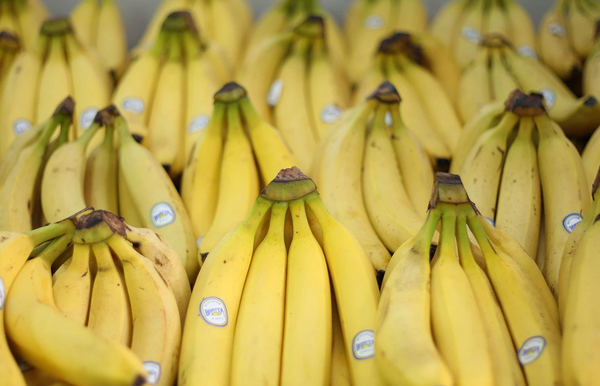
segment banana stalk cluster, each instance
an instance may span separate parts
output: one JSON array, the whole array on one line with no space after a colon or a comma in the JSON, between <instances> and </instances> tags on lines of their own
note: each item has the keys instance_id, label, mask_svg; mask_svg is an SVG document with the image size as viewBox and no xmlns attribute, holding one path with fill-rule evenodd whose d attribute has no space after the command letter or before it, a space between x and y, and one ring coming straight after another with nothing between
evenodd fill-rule
<instances>
[{"instance_id":1,"label":"banana stalk cluster","mask_svg":"<svg viewBox=\"0 0 600 386\"><path fill-rule=\"evenodd\" d=\"M243 56L246 45L246 39L252 27L252 10L247 0L162 0L149 23L145 32L134 51L142 50L152 47L159 34L162 24L170 14L177 11L187 11L192 15L194 23L207 39L215 42L221 47L228 63L237 64Z\"/></svg>"},{"instance_id":2,"label":"banana stalk cluster","mask_svg":"<svg viewBox=\"0 0 600 386\"><path fill-rule=\"evenodd\" d=\"M111 72L114 78L118 79L126 67L128 55L128 46L125 28L120 10L116 0L82 0L72 11L70 16L73 27L81 42L89 47L94 48L106 66Z\"/></svg>"},{"instance_id":3,"label":"banana stalk cluster","mask_svg":"<svg viewBox=\"0 0 600 386\"><path fill-rule=\"evenodd\" d=\"M476 58L478 49L477 45L481 42L483 36L489 34L495 34L510 42L519 55L537 59L536 46L536 37L533 24L527 12L517 0L451 0L438 13L431 24L431 32L449 47L460 66L464 68Z\"/></svg>"},{"instance_id":4,"label":"banana stalk cluster","mask_svg":"<svg viewBox=\"0 0 600 386\"><path fill-rule=\"evenodd\" d=\"M284 32L262 42L249 51L238 76L240 83L244 85L260 116L271 123L277 128L288 145L301 168L308 169L318 141L321 137L340 117L349 104L350 94L350 87L345 75L344 67L335 55L333 50L324 37L327 31L326 24L331 23L328 19L312 15L291 31Z\"/></svg>"},{"instance_id":5,"label":"banana stalk cluster","mask_svg":"<svg viewBox=\"0 0 600 386\"><path fill-rule=\"evenodd\" d=\"M33 47L40 28L45 19L50 16L47 8L42 0L4 0L0 6L0 31L5 31L17 36L24 48L29 49Z\"/></svg>"},{"instance_id":6,"label":"banana stalk cluster","mask_svg":"<svg viewBox=\"0 0 600 386\"><path fill-rule=\"evenodd\" d=\"M109 106L98 113L89 129L80 137L57 148L46 162L41 182L40 193L44 219L48 222L58 221L65 213L73 213L89 206L108 210L125 218L132 226L148 228L156 232L174 247L191 281L195 279L199 269L196 244L189 218L183 203L172 181L162 166L158 163L147 149L135 141L127 127L127 123L114 106ZM104 125L104 140L87 156L90 143Z\"/></svg>"},{"instance_id":7,"label":"banana stalk cluster","mask_svg":"<svg viewBox=\"0 0 600 386\"><path fill-rule=\"evenodd\" d=\"M217 44L205 40L198 33L189 12L176 12L169 15L164 22L160 33L150 49L141 51L129 66L118 85L113 96L113 102L122 112L133 134L167 170L173 178L180 175L196 138L202 130L207 127L212 109L212 95L226 82L230 80L231 72L223 52Z\"/></svg>"},{"instance_id":8,"label":"banana stalk cluster","mask_svg":"<svg viewBox=\"0 0 600 386\"><path fill-rule=\"evenodd\" d=\"M566 80L577 78L581 75L583 61L587 58L593 47L596 28L596 21L600 16L600 2L589 0L557 0L554 4L545 14L540 22L538 38L538 46L541 59L561 78Z\"/></svg>"},{"instance_id":9,"label":"banana stalk cluster","mask_svg":"<svg viewBox=\"0 0 600 386\"><path fill-rule=\"evenodd\" d=\"M542 94L525 95L516 89L504 105L498 103L487 106L468 123L463 132L450 171L460 175L472 200L477 203L478 211L498 228L514 237L533 258L538 258L538 263L550 288L556 296L559 292L559 273L563 251L567 239L590 205L590 187L580 155L574 145L565 135L558 124L551 119L545 110ZM544 230L539 229L543 211ZM540 237L546 246L542 251Z\"/></svg>"},{"instance_id":10,"label":"banana stalk cluster","mask_svg":"<svg viewBox=\"0 0 600 386\"><path fill-rule=\"evenodd\" d=\"M91 124L98 110L109 103L113 88L109 72L98 57L78 40L71 27L69 20L65 18L47 20L42 26L39 34L32 48L21 52L17 55L4 80L0 109L0 158L4 155L11 143L21 134L33 126L46 120L63 100L70 96L77 102L73 123L74 129L72 136L81 136Z\"/></svg>"},{"instance_id":11,"label":"banana stalk cluster","mask_svg":"<svg viewBox=\"0 0 600 386\"><path fill-rule=\"evenodd\" d=\"M401 246L394 255L384 277L375 333L375 358L383 378L391 385L445 385L456 384L489 385L494 384L527 385L544 385L561 384L561 334L557 305L536 264L512 237L490 225L470 201L458 175L437 173L427 220L416 236ZM437 228L441 231L436 252L430 262L430 246Z\"/></svg>"},{"instance_id":12,"label":"banana stalk cluster","mask_svg":"<svg viewBox=\"0 0 600 386\"><path fill-rule=\"evenodd\" d=\"M282 168L295 166L296 162L277 130L261 118L254 109L244 89L236 83L228 83L214 95L214 110L207 128L202 131L194 144L183 174L181 184L181 195L191 219L193 231L197 239L201 255L205 257L222 237L242 221L252 206L261 188L262 181L268 181L276 176Z\"/></svg>"},{"instance_id":13,"label":"banana stalk cluster","mask_svg":"<svg viewBox=\"0 0 600 386\"><path fill-rule=\"evenodd\" d=\"M178 382L179 386L228 384L241 385L261 383L276 384L328 385L331 377L335 384L345 373L347 382L358 385L383 385L374 358L375 349L373 336L379 292L373 267L358 240L343 226L329 214L318 194L314 183L296 168L282 170L256 200L245 219L235 228L220 240L208 256L193 289L183 334Z\"/></svg>"},{"instance_id":14,"label":"banana stalk cluster","mask_svg":"<svg viewBox=\"0 0 600 386\"><path fill-rule=\"evenodd\" d=\"M403 119L419 140L429 155L436 160L442 168L452 156L461 130L461 123L455 110L453 101L460 75L460 71L448 50L434 38L426 34L413 35L404 33L396 33L381 42L378 51L367 72L355 91L353 105L357 105L384 81L390 81L398 91L403 101L400 107Z\"/></svg>"},{"instance_id":15,"label":"banana stalk cluster","mask_svg":"<svg viewBox=\"0 0 600 386\"><path fill-rule=\"evenodd\" d=\"M379 271L385 271L390 257L390 251L394 251L405 241L415 235L423 222L433 179L431 161L410 127L405 126L399 110L400 97L391 83L385 82L364 102L348 111L338 126L328 132L319 145L310 174L318 186L323 200L331 214L355 234L365 249L375 268Z\"/></svg>"},{"instance_id":16,"label":"banana stalk cluster","mask_svg":"<svg viewBox=\"0 0 600 386\"><path fill-rule=\"evenodd\" d=\"M9 372L12 386L26 385L24 380L44 378L77 386L104 385L141 385L145 382L165 386L172 385L176 379L183 320L191 294L188 278L176 252L156 234L150 230L133 228L111 213L87 208L64 220L33 231L28 234L10 234L7 242L0 243L0 261L10 259L18 265L16 276L5 269L0 271L1 277L10 279L3 318L7 335L15 351L29 366L23 374ZM15 360L8 355L2 362L6 368L16 367ZM4 254L11 249L19 254L8 256Z\"/></svg>"},{"instance_id":17,"label":"banana stalk cluster","mask_svg":"<svg viewBox=\"0 0 600 386\"><path fill-rule=\"evenodd\" d=\"M401 31L416 34L425 32L427 28L428 14L426 6L422 0L354 0L349 7L345 19L344 31L347 41L352 43L349 50L349 59L347 63L349 77L353 83L359 82L367 71L369 62L364 59L370 56L376 51L378 45L381 40L397 31Z\"/></svg>"},{"instance_id":18,"label":"banana stalk cluster","mask_svg":"<svg viewBox=\"0 0 600 386\"><path fill-rule=\"evenodd\" d=\"M507 42L494 36L485 36L479 46L479 50L476 57L462 74L458 91L458 109L463 120L469 120L481 108L492 101L504 101L514 89L518 88L528 93L532 92L541 93L544 97L545 107L551 119L559 123L567 135L575 137L585 137L591 134L600 123L600 106L595 98L591 96L586 96L579 98L548 68L541 62L531 58L519 55Z\"/></svg>"}]
</instances>

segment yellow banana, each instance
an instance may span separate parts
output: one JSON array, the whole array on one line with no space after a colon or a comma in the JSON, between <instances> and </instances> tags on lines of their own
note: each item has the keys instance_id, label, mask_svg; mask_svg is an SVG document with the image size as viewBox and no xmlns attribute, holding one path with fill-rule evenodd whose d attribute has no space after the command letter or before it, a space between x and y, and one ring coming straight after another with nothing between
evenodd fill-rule
<instances>
[{"instance_id":1,"label":"yellow banana","mask_svg":"<svg viewBox=\"0 0 600 386\"><path fill-rule=\"evenodd\" d=\"M114 127L106 127L104 139L102 143L89 156L85 169L84 194L86 203L97 210L103 209L115 214L119 214L118 189L118 153L115 148Z\"/></svg>"},{"instance_id":2,"label":"yellow banana","mask_svg":"<svg viewBox=\"0 0 600 386\"><path fill-rule=\"evenodd\" d=\"M510 95L514 90L520 88L516 80L508 70L504 63L505 61L501 51L498 49L492 48L489 53L490 59L489 80L491 84L491 91L492 95L491 99L495 101L503 101L510 97Z\"/></svg>"},{"instance_id":3,"label":"yellow banana","mask_svg":"<svg viewBox=\"0 0 600 386\"><path fill-rule=\"evenodd\" d=\"M509 35L510 26L508 20L508 16L504 5L504 1L498 0L492 0L487 2L484 8L484 14L482 26L482 34L486 35L491 34L501 37L507 40L510 40Z\"/></svg>"},{"instance_id":4,"label":"yellow banana","mask_svg":"<svg viewBox=\"0 0 600 386\"><path fill-rule=\"evenodd\" d=\"M117 1L113 0L103 0L98 12L97 19L97 35L94 45L100 57L116 79L120 77L126 66L128 57L128 47L124 22Z\"/></svg>"},{"instance_id":5,"label":"yellow banana","mask_svg":"<svg viewBox=\"0 0 600 386\"><path fill-rule=\"evenodd\" d=\"M458 87L457 94L457 109L460 114L462 120L465 122L469 121L477 112L494 99L494 95L492 87L493 83L490 78L490 59L488 49L481 46L479 51L472 62L465 68Z\"/></svg>"},{"instance_id":6,"label":"yellow banana","mask_svg":"<svg viewBox=\"0 0 600 386\"><path fill-rule=\"evenodd\" d=\"M81 39L82 43L89 47L94 47L97 37L99 16L100 8L98 0L82 0L74 7L70 14L70 19L77 36Z\"/></svg>"},{"instance_id":7,"label":"yellow banana","mask_svg":"<svg viewBox=\"0 0 600 386\"><path fill-rule=\"evenodd\" d=\"M596 129L593 134L588 141L581 155L582 160L586 173L588 182L593 182L600 166L600 130ZM2 175L0 169L0 178Z\"/></svg>"},{"instance_id":8,"label":"yellow banana","mask_svg":"<svg viewBox=\"0 0 600 386\"><path fill-rule=\"evenodd\" d=\"M428 19L428 11L425 2L418 0L400 0L398 4L395 29L400 30L408 31L412 33L418 33L426 31Z\"/></svg>"},{"instance_id":9,"label":"yellow banana","mask_svg":"<svg viewBox=\"0 0 600 386\"><path fill-rule=\"evenodd\" d=\"M600 86L598 85L600 82L600 38L596 38L596 41L591 51L584 64L582 82L583 92L587 95L591 95L597 98L600 98Z\"/></svg>"},{"instance_id":10,"label":"yellow banana","mask_svg":"<svg viewBox=\"0 0 600 386\"><path fill-rule=\"evenodd\" d=\"M431 33L448 47L451 48L452 46L454 34L458 24L462 18L465 7L469 4L470 0L459 0L457 1L452 1L445 3L435 16L430 27Z\"/></svg>"},{"instance_id":11,"label":"yellow banana","mask_svg":"<svg viewBox=\"0 0 600 386\"><path fill-rule=\"evenodd\" d=\"M91 294L91 290L93 278L90 268L90 246L86 245L74 244L73 256L70 265L58 279L53 284L53 288L54 302L57 308L63 315L81 325L86 325L88 316Z\"/></svg>"},{"instance_id":12,"label":"yellow banana","mask_svg":"<svg viewBox=\"0 0 600 386\"><path fill-rule=\"evenodd\" d=\"M583 7L582 1L573 0L568 7L568 11L565 16L567 23L567 36L575 52L582 58L586 58L591 50L593 45L596 27L596 23L593 14Z\"/></svg>"},{"instance_id":13,"label":"yellow banana","mask_svg":"<svg viewBox=\"0 0 600 386\"><path fill-rule=\"evenodd\" d=\"M262 41L270 37L279 33L284 30L289 21L290 16L293 12L294 8L300 3L296 1L286 0L287 1L274 2L258 19L250 32L247 43L248 49L247 53Z\"/></svg>"},{"instance_id":14,"label":"yellow banana","mask_svg":"<svg viewBox=\"0 0 600 386\"><path fill-rule=\"evenodd\" d=\"M213 40L223 47L227 54L228 59L230 63L234 64L238 63L243 56L243 52L245 45L245 39L247 32L244 28L244 24L236 19L236 15L230 6L226 2L222 1L210 1L210 13L215 21L213 25Z\"/></svg>"},{"instance_id":15,"label":"yellow banana","mask_svg":"<svg viewBox=\"0 0 600 386\"><path fill-rule=\"evenodd\" d=\"M508 0L502 2L505 10L508 27L508 39L520 55L537 59L538 55L538 52L536 48L536 32L532 21L526 9L516 0Z\"/></svg>"},{"instance_id":16,"label":"yellow banana","mask_svg":"<svg viewBox=\"0 0 600 386\"><path fill-rule=\"evenodd\" d=\"M332 301L333 310L332 311L332 346L330 380L330 386L352 386L350 371L348 367L348 363L345 345L343 339L343 333L338 311L334 301Z\"/></svg>"},{"instance_id":17,"label":"yellow banana","mask_svg":"<svg viewBox=\"0 0 600 386\"><path fill-rule=\"evenodd\" d=\"M156 45L156 42L160 40L160 31L164 21L171 13L184 10L189 10L190 6L188 0L164 0L159 4L139 41L133 49L133 53L137 53L149 49ZM206 28L205 26L201 26L202 28Z\"/></svg>"},{"instance_id":18,"label":"yellow banana","mask_svg":"<svg viewBox=\"0 0 600 386\"><path fill-rule=\"evenodd\" d=\"M473 0L468 3L461 14L460 22L456 24L451 45L455 58L460 66L464 69L475 58L478 46L481 41L485 6L488 1L482 0Z\"/></svg>"}]
</instances>

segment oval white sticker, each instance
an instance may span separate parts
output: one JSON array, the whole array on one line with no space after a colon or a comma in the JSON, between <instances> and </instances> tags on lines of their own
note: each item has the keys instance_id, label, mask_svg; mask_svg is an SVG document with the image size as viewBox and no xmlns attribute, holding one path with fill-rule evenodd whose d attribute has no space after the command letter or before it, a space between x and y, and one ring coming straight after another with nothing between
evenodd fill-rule
<instances>
[{"instance_id":1,"label":"oval white sticker","mask_svg":"<svg viewBox=\"0 0 600 386\"><path fill-rule=\"evenodd\" d=\"M144 111L145 105L144 103L141 99L137 98L126 98L122 103L122 109L136 114L140 114Z\"/></svg>"},{"instance_id":2,"label":"oval white sticker","mask_svg":"<svg viewBox=\"0 0 600 386\"><path fill-rule=\"evenodd\" d=\"M24 118L20 118L22 119L17 119L13 124L13 130L16 135L19 135L26 131L32 127L32 125L30 121Z\"/></svg>"},{"instance_id":3,"label":"oval white sticker","mask_svg":"<svg viewBox=\"0 0 600 386\"><path fill-rule=\"evenodd\" d=\"M268 93L267 97L267 101L268 105L272 107L276 106L279 101L280 98L283 90L283 85L284 87L283 81L279 79L276 79L272 84Z\"/></svg>"},{"instance_id":4,"label":"oval white sticker","mask_svg":"<svg viewBox=\"0 0 600 386\"><path fill-rule=\"evenodd\" d=\"M391 115L390 111L387 111L385 115L385 121L386 125L391 127L393 123L392 119L392 115Z\"/></svg>"},{"instance_id":5,"label":"oval white sticker","mask_svg":"<svg viewBox=\"0 0 600 386\"><path fill-rule=\"evenodd\" d=\"M190 133L194 133L202 130L205 129L210 121L210 117L207 115L200 115L196 117L189 123L188 128L188 132Z\"/></svg>"},{"instance_id":6,"label":"oval white sticker","mask_svg":"<svg viewBox=\"0 0 600 386\"><path fill-rule=\"evenodd\" d=\"M578 213L571 213L566 216L563 220L563 226L568 233L572 233L574 229L583 219L582 215Z\"/></svg>"},{"instance_id":7,"label":"oval white sticker","mask_svg":"<svg viewBox=\"0 0 600 386\"><path fill-rule=\"evenodd\" d=\"M555 103L556 99L556 97L554 91L550 89L542 89L540 91L543 96L545 103L549 110L550 109L551 109Z\"/></svg>"},{"instance_id":8,"label":"oval white sticker","mask_svg":"<svg viewBox=\"0 0 600 386\"><path fill-rule=\"evenodd\" d=\"M365 359L374 356L374 330L363 330L356 334L352 342L352 348L355 359Z\"/></svg>"},{"instance_id":9,"label":"oval white sticker","mask_svg":"<svg viewBox=\"0 0 600 386\"><path fill-rule=\"evenodd\" d=\"M336 105L332 104L327 104L323 109L321 113L321 118L323 122L329 124L333 123L338 120L338 118L342 115L342 111L341 108Z\"/></svg>"},{"instance_id":10,"label":"oval white sticker","mask_svg":"<svg viewBox=\"0 0 600 386\"><path fill-rule=\"evenodd\" d=\"M226 326L228 323L228 316L227 309L225 304L220 298L216 297L207 297L200 302L199 310L200 314L205 321L209 324L216 326Z\"/></svg>"},{"instance_id":11,"label":"oval white sticker","mask_svg":"<svg viewBox=\"0 0 600 386\"><path fill-rule=\"evenodd\" d=\"M468 26L464 26L463 28L462 26L461 32L462 36L468 41L475 44L479 44L480 43L482 38L480 33L476 28Z\"/></svg>"},{"instance_id":12,"label":"oval white sticker","mask_svg":"<svg viewBox=\"0 0 600 386\"><path fill-rule=\"evenodd\" d=\"M6 298L6 295L5 286L2 278L0 276L0 310L3 310Z\"/></svg>"},{"instance_id":13,"label":"oval white sticker","mask_svg":"<svg viewBox=\"0 0 600 386\"><path fill-rule=\"evenodd\" d=\"M85 111L81 114L80 121L80 127L83 131L84 130L88 129L92 124L97 114L98 110L97 108L91 107L84 110Z\"/></svg>"},{"instance_id":14,"label":"oval white sticker","mask_svg":"<svg viewBox=\"0 0 600 386\"><path fill-rule=\"evenodd\" d=\"M154 385L158 384L159 381L161 376L161 366L159 363L151 361L142 362L145 369L148 373L148 377L146 379L146 383L151 384L149 385Z\"/></svg>"},{"instance_id":15,"label":"oval white sticker","mask_svg":"<svg viewBox=\"0 0 600 386\"><path fill-rule=\"evenodd\" d=\"M561 23L557 22L554 22L548 25L548 29L550 33L559 37L564 38L566 37L566 31L564 27Z\"/></svg>"},{"instance_id":16,"label":"oval white sticker","mask_svg":"<svg viewBox=\"0 0 600 386\"><path fill-rule=\"evenodd\" d=\"M200 248L200 246L204 237L201 237L196 240L197 248Z\"/></svg>"},{"instance_id":17,"label":"oval white sticker","mask_svg":"<svg viewBox=\"0 0 600 386\"><path fill-rule=\"evenodd\" d=\"M523 366L531 363L537 359L542 353L545 347L546 343L545 339L541 336L535 336L526 340L518 351L517 354L519 361Z\"/></svg>"},{"instance_id":18,"label":"oval white sticker","mask_svg":"<svg viewBox=\"0 0 600 386\"><path fill-rule=\"evenodd\" d=\"M535 59L537 59L537 54L533 48L531 46L527 45L523 45L519 47L518 47L517 51L521 56L528 57Z\"/></svg>"},{"instance_id":19,"label":"oval white sticker","mask_svg":"<svg viewBox=\"0 0 600 386\"><path fill-rule=\"evenodd\" d=\"M176 214L174 208L169 204L164 202L160 202L153 206L150 212L151 221L154 226L158 228L163 227L170 224L174 222L176 218Z\"/></svg>"},{"instance_id":20,"label":"oval white sticker","mask_svg":"<svg viewBox=\"0 0 600 386\"><path fill-rule=\"evenodd\" d=\"M493 226L495 227L495 221L493 219L486 217L485 218L488 222L489 223Z\"/></svg>"},{"instance_id":21,"label":"oval white sticker","mask_svg":"<svg viewBox=\"0 0 600 386\"><path fill-rule=\"evenodd\" d=\"M376 15L370 15L365 18L363 22L363 26L367 29L374 30L383 28L384 24L383 20L380 16Z\"/></svg>"}]
</instances>

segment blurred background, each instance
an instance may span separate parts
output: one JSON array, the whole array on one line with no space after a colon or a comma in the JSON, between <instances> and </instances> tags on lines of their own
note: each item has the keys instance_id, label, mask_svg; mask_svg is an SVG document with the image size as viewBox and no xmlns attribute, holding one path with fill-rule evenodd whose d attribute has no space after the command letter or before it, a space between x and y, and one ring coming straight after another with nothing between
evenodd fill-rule
<instances>
[{"instance_id":1,"label":"blurred background","mask_svg":"<svg viewBox=\"0 0 600 386\"><path fill-rule=\"evenodd\" d=\"M121 6L127 29L129 44L131 47L137 42L155 9L157 5L161 0L118 0ZM554 2L554 0L517 0L529 11L534 23L538 23L544 13ZM80 1L76 0L45 0L46 4L55 17L65 15ZM352 2L349 0L321 0L321 3L341 22L347 7ZM249 0L254 10L255 17L258 17L275 1L271 0ZM431 16L447 1L446 0L424 0L429 10Z\"/></svg>"}]
</instances>

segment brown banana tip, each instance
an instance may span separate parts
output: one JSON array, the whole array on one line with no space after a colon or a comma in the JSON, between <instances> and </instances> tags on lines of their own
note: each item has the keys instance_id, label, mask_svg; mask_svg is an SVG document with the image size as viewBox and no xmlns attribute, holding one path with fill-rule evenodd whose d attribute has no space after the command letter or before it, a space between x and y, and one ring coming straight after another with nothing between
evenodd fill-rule
<instances>
[{"instance_id":1,"label":"brown banana tip","mask_svg":"<svg viewBox=\"0 0 600 386\"><path fill-rule=\"evenodd\" d=\"M307 18L295 27L293 31L297 34L312 37L319 37L324 38L325 34L324 29L325 23L323 17L318 15L310 14Z\"/></svg>"},{"instance_id":2,"label":"brown banana tip","mask_svg":"<svg viewBox=\"0 0 600 386\"><path fill-rule=\"evenodd\" d=\"M507 47L512 47L511 42L506 39L503 35L495 33L489 33L482 36L482 40L479 44L482 46L492 48L499 48L509 46Z\"/></svg>"},{"instance_id":3,"label":"brown banana tip","mask_svg":"<svg viewBox=\"0 0 600 386\"><path fill-rule=\"evenodd\" d=\"M134 381L133 380L132 386L141 386L145 384L146 382L146 378L140 375L138 375Z\"/></svg>"},{"instance_id":4,"label":"brown banana tip","mask_svg":"<svg viewBox=\"0 0 600 386\"><path fill-rule=\"evenodd\" d=\"M93 122L99 123L103 125L110 126L114 125L114 121L116 117L120 116L120 113L114 104L112 104L97 112Z\"/></svg>"},{"instance_id":5,"label":"brown banana tip","mask_svg":"<svg viewBox=\"0 0 600 386\"><path fill-rule=\"evenodd\" d=\"M432 192L429 204L429 209L437 207L437 203L461 204L470 202L468 195L465 189L460 176L455 174L440 172L436 172L434 176L434 183L432 188Z\"/></svg>"},{"instance_id":6,"label":"brown banana tip","mask_svg":"<svg viewBox=\"0 0 600 386\"><path fill-rule=\"evenodd\" d=\"M215 101L226 103L231 103L239 101L242 98L247 96L247 92L242 86L235 82L229 82L223 86L220 90L215 93L214 98Z\"/></svg>"},{"instance_id":7,"label":"brown banana tip","mask_svg":"<svg viewBox=\"0 0 600 386\"><path fill-rule=\"evenodd\" d=\"M396 32L380 41L378 52L387 53L396 53L400 51L412 40L412 36L408 33L404 32Z\"/></svg>"},{"instance_id":8,"label":"brown banana tip","mask_svg":"<svg viewBox=\"0 0 600 386\"><path fill-rule=\"evenodd\" d=\"M277 176L271 182L290 182L306 180L310 180L310 178L303 173L298 167L294 166L290 168L281 169Z\"/></svg>"},{"instance_id":9,"label":"brown banana tip","mask_svg":"<svg viewBox=\"0 0 600 386\"><path fill-rule=\"evenodd\" d=\"M124 237L126 236L126 227L122 217L120 217L110 212L103 210L97 210L85 215L81 216L78 221L76 225L76 230L82 230L89 229L93 228L99 224L103 223L107 224L112 231L119 234Z\"/></svg>"},{"instance_id":10,"label":"brown banana tip","mask_svg":"<svg viewBox=\"0 0 600 386\"><path fill-rule=\"evenodd\" d=\"M54 113L54 115L63 114L70 116L72 116L74 111L75 105L75 101L69 96L68 96L58 105Z\"/></svg>"},{"instance_id":11,"label":"brown banana tip","mask_svg":"<svg viewBox=\"0 0 600 386\"><path fill-rule=\"evenodd\" d=\"M40 31L41 34L49 36L56 35L63 35L69 33L73 31L71 23L69 17L58 17L54 18L46 19L42 24Z\"/></svg>"},{"instance_id":12,"label":"brown banana tip","mask_svg":"<svg viewBox=\"0 0 600 386\"><path fill-rule=\"evenodd\" d=\"M517 115L522 117L529 116L537 116L546 112L543 100L543 95L538 93L525 94L518 89L515 89L509 96L505 103L505 111L510 111Z\"/></svg>"},{"instance_id":13,"label":"brown banana tip","mask_svg":"<svg viewBox=\"0 0 600 386\"><path fill-rule=\"evenodd\" d=\"M260 196L272 201L292 201L303 197L315 191L316 191L316 184L298 168L296 166L286 169L281 169L275 178L261 191Z\"/></svg>"},{"instance_id":14,"label":"brown banana tip","mask_svg":"<svg viewBox=\"0 0 600 386\"><path fill-rule=\"evenodd\" d=\"M589 108L595 107L596 106L598 102L596 98L592 96L590 96L584 101L584 105Z\"/></svg>"},{"instance_id":15,"label":"brown banana tip","mask_svg":"<svg viewBox=\"0 0 600 386\"><path fill-rule=\"evenodd\" d=\"M161 27L171 31L183 31L190 28L190 22L192 18L189 11L184 10L180 10L171 13L166 17Z\"/></svg>"},{"instance_id":16,"label":"brown banana tip","mask_svg":"<svg viewBox=\"0 0 600 386\"><path fill-rule=\"evenodd\" d=\"M0 41L1 41L3 45L15 47L15 48L19 47L20 43L19 37L18 36L13 34L8 31L1 31L0 34Z\"/></svg>"},{"instance_id":17,"label":"brown banana tip","mask_svg":"<svg viewBox=\"0 0 600 386\"><path fill-rule=\"evenodd\" d=\"M401 97L393 84L388 81L383 81L377 88L377 89L366 98L368 100L375 99L383 103L392 104L401 102Z\"/></svg>"},{"instance_id":18,"label":"brown banana tip","mask_svg":"<svg viewBox=\"0 0 600 386\"><path fill-rule=\"evenodd\" d=\"M93 206L89 206L75 213L68 218L75 224L77 224L82 215L87 212L92 212L95 210Z\"/></svg>"}]
</instances>

